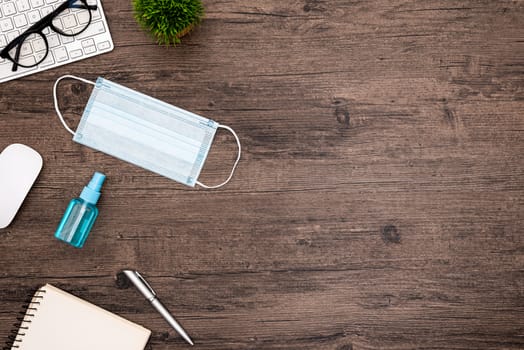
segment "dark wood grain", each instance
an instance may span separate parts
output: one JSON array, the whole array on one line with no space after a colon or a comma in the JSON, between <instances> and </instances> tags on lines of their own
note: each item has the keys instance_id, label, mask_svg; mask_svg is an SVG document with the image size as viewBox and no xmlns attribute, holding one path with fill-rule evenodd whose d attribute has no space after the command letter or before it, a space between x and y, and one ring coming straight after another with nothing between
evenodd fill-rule
<instances>
[{"instance_id":1,"label":"dark wood grain","mask_svg":"<svg viewBox=\"0 0 524 350\"><path fill-rule=\"evenodd\" d=\"M524 349L524 5L520 0L275 1L205 0L206 18L178 47L158 47L134 22L130 1L105 1L104 5L116 47L111 53L0 85L0 149L16 141L32 146L44 156L44 170L11 227L0 231L0 337L6 337L23 301L41 284L52 283L153 330L149 349L160 350L188 347L135 290L117 285L114 275L124 267L134 267L145 275L196 342L195 349ZM242 160L232 182L219 191L192 189L72 142L53 111L51 88L56 77L69 73L92 79L101 76L234 127L243 145ZM93 171L104 171L108 177L99 207L101 214L83 250L72 249L54 239L52 235L68 201L77 195ZM220 130L200 180L214 184L226 177L236 155L234 139ZM77 124L91 89L81 83L65 82L60 88L60 102L70 124Z\"/></svg>"}]
</instances>

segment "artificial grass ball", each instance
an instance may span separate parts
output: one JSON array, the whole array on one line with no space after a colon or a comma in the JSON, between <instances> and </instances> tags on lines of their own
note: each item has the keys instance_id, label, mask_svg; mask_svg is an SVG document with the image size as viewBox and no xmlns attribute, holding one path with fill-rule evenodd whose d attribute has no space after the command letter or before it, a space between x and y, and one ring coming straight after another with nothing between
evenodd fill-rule
<instances>
[{"instance_id":1,"label":"artificial grass ball","mask_svg":"<svg viewBox=\"0 0 524 350\"><path fill-rule=\"evenodd\" d=\"M135 18L140 25L147 30L149 30L158 43L167 45L180 43L180 38L190 32L196 24L198 24L203 16L204 10L203 6L200 0L133 0L133 4L135 12Z\"/></svg>"}]
</instances>

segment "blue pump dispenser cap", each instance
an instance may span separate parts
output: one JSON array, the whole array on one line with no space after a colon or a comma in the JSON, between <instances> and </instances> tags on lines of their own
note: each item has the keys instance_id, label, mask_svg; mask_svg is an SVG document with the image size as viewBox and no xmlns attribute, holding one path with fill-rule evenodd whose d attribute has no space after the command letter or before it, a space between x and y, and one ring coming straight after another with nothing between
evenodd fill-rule
<instances>
[{"instance_id":1,"label":"blue pump dispenser cap","mask_svg":"<svg viewBox=\"0 0 524 350\"><path fill-rule=\"evenodd\" d=\"M99 172L95 172L91 180L88 185L84 187L83 191L81 193L80 198L91 204L95 205L97 202L101 194L100 191L105 180L106 176Z\"/></svg>"}]
</instances>

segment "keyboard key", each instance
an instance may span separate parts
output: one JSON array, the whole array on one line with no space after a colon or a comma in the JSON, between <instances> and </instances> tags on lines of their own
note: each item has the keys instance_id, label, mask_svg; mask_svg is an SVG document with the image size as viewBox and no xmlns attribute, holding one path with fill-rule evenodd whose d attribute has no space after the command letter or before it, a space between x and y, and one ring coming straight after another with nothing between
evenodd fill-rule
<instances>
[{"instance_id":1,"label":"keyboard key","mask_svg":"<svg viewBox=\"0 0 524 350\"><path fill-rule=\"evenodd\" d=\"M61 36L61 40L63 44L67 44L75 41L74 37L68 36Z\"/></svg>"},{"instance_id":2,"label":"keyboard key","mask_svg":"<svg viewBox=\"0 0 524 350\"><path fill-rule=\"evenodd\" d=\"M60 45L60 41L58 37L58 35L54 34L47 36L47 40L50 48L56 47Z\"/></svg>"},{"instance_id":3,"label":"keyboard key","mask_svg":"<svg viewBox=\"0 0 524 350\"><path fill-rule=\"evenodd\" d=\"M41 19L40 13L38 10L35 10L27 12L28 19L31 24L33 24L37 22L37 21Z\"/></svg>"},{"instance_id":4,"label":"keyboard key","mask_svg":"<svg viewBox=\"0 0 524 350\"><path fill-rule=\"evenodd\" d=\"M46 0L47 5L48 4L52 4L58 2L58 0Z\"/></svg>"},{"instance_id":5,"label":"keyboard key","mask_svg":"<svg viewBox=\"0 0 524 350\"><path fill-rule=\"evenodd\" d=\"M106 50L110 48L111 45L110 45L109 41L105 41L97 44L98 48L98 49L102 51L102 50Z\"/></svg>"},{"instance_id":6,"label":"keyboard key","mask_svg":"<svg viewBox=\"0 0 524 350\"><path fill-rule=\"evenodd\" d=\"M33 52L32 48L30 43L27 40L22 44L20 52L22 56L26 56L32 54Z\"/></svg>"},{"instance_id":7,"label":"keyboard key","mask_svg":"<svg viewBox=\"0 0 524 350\"><path fill-rule=\"evenodd\" d=\"M70 52L70 55L71 59L74 59L79 57L82 56L82 50L78 49L79 50L74 50Z\"/></svg>"},{"instance_id":8,"label":"keyboard key","mask_svg":"<svg viewBox=\"0 0 524 350\"><path fill-rule=\"evenodd\" d=\"M69 29L74 27L77 26L77 22L75 16L73 15L68 15L61 18L64 26L64 28Z\"/></svg>"},{"instance_id":9,"label":"keyboard key","mask_svg":"<svg viewBox=\"0 0 524 350\"><path fill-rule=\"evenodd\" d=\"M10 2L3 4L2 5L2 12L4 16L8 16L12 15L16 13L16 9L14 3Z\"/></svg>"},{"instance_id":10,"label":"keyboard key","mask_svg":"<svg viewBox=\"0 0 524 350\"><path fill-rule=\"evenodd\" d=\"M78 39L81 39L89 37L97 34L104 33L106 30L104 25L103 22L99 21L100 22L94 22L89 25L85 31L75 37Z\"/></svg>"},{"instance_id":11,"label":"keyboard key","mask_svg":"<svg viewBox=\"0 0 524 350\"><path fill-rule=\"evenodd\" d=\"M46 46L44 40L40 37L39 37L32 42L33 49L34 47L35 52L37 52L41 51L46 50Z\"/></svg>"},{"instance_id":12,"label":"keyboard key","mask_svg":"<svg viewBox=\"0 0 524 350\"><path fill-rule=\"evenodd\" d=\"M18 12L23 12L29 10L30 10L30 6L28 0L16 0L16 6L18 10Z\"/></svg>"},{"instance_id":13,"label":"keyboard key","mask_svg":"<svg viewBox=\"0 0 524 350\"><path fill-rule=\"evenodd\" d=\"M35 65L37 61L36 60L34 56L30 55L30 56L21 57L19 61L21 65L26 66L31 66Z\"/></svg>"},{"instance_id":14,"label":"keyboard key","mask_svg":"<svg viewBox=\"0 0 524 350\"><path fill-rule=\"evenodd\" d=\"M47 57L40 63L39 67L46 67L54 64L55 62L55 61L52 54L48 53ZM45 51L44 52L45 54Z\"/></svg>"},{"instance_id":15,"label":"keyboard key","mask_svg":"<svg viewBox=\"0 0 524 350\"><path fill-rule=\"evenodd\" d=\"M66 47L59 47L53 51L54 57L55 58L57 62L61 62L67 60L68 58L67 52L65 48Z\"/></svg>"},{"instance_id":16,"label":"keyboard key","mask_svg":"<svg viewBox=\"0 0 524 350\"><path fill-rule=\"evenodd\" d=\"M45 7L41 9L41 13L43 17L51 13L52 11L53 13L53 8L52 6L49 6Z\"/></svg>"},{"instance_id":17,"label":"keyboard key","mask_svg":"<svg viewBox=\"0 0 524 350\"><path fill-rule=\"evenodd\" d=\"M34 55L35 59L36 62L40 62L47 53L47 51L43 51L39 52Z\"/></svg>"},{"instance_id":18,"label":"keyboard key","mask_svg":"<svg viewBox=\"0 0 524 350\"><path fill-rule=\"evenodd\" d=\"M28 24L27 20L24 14L19 14L21 15L14 16L13 18L15 26L18 28L25 26Z\"/></svg>"},{"instance_id":19,"label":"keyboard key","mask_svg":"<svg viewBox=\"0 0 524 350\"><path fill-rule=\"evenodd\" d=\"M96 52L96 47L94 46L88 46L90 47L85 47L84 50L85 54L92 54L92 53Z\"/></svg>"},{"instance_id":20,"label":"keyboard key","mask_svg":"<svg viewBox=\"0 0 524 350\"><path fill-rule=\"evenodd\" d=\"M52 24L58 29L62 31L64 31L64 27L62 22L60 18L55 18L54 20L53 18Z\"/></svg>"},{"instance_id":21,"label":"keyboard key","mask_svg":"<svg viewBox=\"0 0 524 350\"><path fill-rule=\"evenodd\" d=\"M84 48L90 46L94 46L95 44L94 40L92 39L87 39L82 41L82 45Z\"/></svg>"},{"instance_id":22,"label":"keyboard key","mask_svg":"<svg viewBox=\"0 0 524 350\"><path fill-rule=\"evenodd\" d=\"M0 48L2 48L6 46L7 45L7 41L5 37L5 36L0 34Z\"/></svg>"},{"instance_id":23,"label":"keyboard key","mask_svg":"<svg viewBox=\"0 0 524 350\"><path fill-rule=\"evenodd\" d=\"M79 24L84 24L89 22L89 12L87 11L83 11L78 13L77 17Z\"/></svg>"},{"instance_id":24,"label":"keyboard key","mask_svg":"<svg viewBox=\"0 0 524 350\"><path fill-rule=\"evenodd\" d=\"M47 36L47 43L49 46L50 47L55 47L60 46L61 42L60 43L60 38L58 35L54 34Z\"/></svg>"},{"instance_id":25,"label":"keyboard key","mask_svg":"<svg viewBox=\"0 0 524 350\"><path fill-rule=\"evenodd\" d=\"M0 29L4 32L6 32L11 30L14 28L13 25L13 24L10 18L5 18L7 19L0 20Z\"/></svg>"},{"instance_id":26,"label":"keyboard key","mask_svg":"<svg viewBox=\"0 0 524 350\"><path fill-rule=\"evenodd\" d=\"M40 7L44 5L44 1L42 0L30 0L30 2L33 8L35 8Z\"/></svg>"},{"instance_id":27,"label":"keyboard key","mask_svg":"<svg viewBox=\"0 0 524 350\"><path fill-rule=\"evenodd\" d=\"M10 42L19 36L19 33L16 29L15 31L9 32L7 35L7 41Z\"/></svg>"}]
</instances>

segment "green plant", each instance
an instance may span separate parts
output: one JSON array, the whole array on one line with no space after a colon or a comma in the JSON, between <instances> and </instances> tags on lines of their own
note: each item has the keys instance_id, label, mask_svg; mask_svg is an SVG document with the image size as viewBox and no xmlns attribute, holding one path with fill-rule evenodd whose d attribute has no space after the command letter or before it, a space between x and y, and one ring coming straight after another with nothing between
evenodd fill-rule
<instances>
[{"instance_id":1,"label":"green plant","mask_svg":"<svg viewBox=\"0 0 524 350\"><path fill-rule=\"evenodd\" d=\"M135 18L140 25L147 30L149 30L158 43L167 45L180 43L180 38L190 32L196 24L198 24L203 16L204 10L201 0L133 0L133 4L135 12Z\"/></svg>"}]
</instances>

